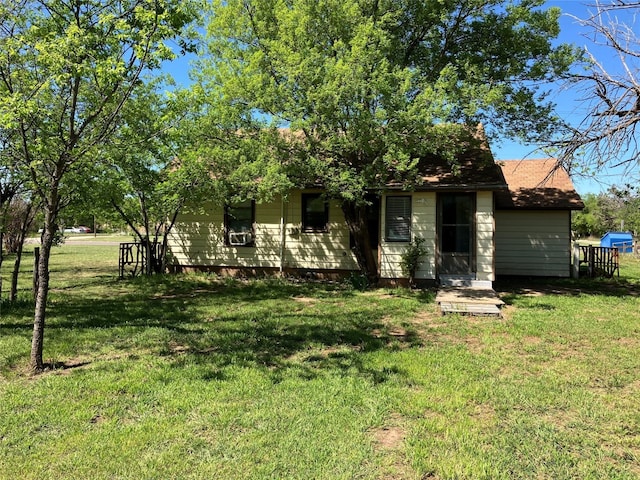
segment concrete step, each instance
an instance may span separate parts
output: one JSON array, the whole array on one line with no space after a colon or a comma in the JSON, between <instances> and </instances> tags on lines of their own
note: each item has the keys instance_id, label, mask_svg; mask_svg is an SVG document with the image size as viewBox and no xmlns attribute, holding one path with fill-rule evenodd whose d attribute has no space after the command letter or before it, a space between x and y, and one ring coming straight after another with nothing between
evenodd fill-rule
<instances>
[{"instance_id":1,"label":"concrete step","mask_svg":"<svg viewBox=\"0 0 640 480\"><path fill-rule=\"evenodd\" d=\"M471 286L471 282L476 280L475 275L439 275L439 283L441 286L460 287L467 287Z\"/></svg>"},{"instance_id":2,"label":"concrete step","mask_svg":"<svg viewBox=\"0 0 640 480\"><path fill-rule=\"evenodd\" d=\"M489 304L456 303L442 302L440 305L440 310L443 315L453 313L480 316L496 316L501 317L501 311L497 305Z\"/></svg>"}]
</instances>

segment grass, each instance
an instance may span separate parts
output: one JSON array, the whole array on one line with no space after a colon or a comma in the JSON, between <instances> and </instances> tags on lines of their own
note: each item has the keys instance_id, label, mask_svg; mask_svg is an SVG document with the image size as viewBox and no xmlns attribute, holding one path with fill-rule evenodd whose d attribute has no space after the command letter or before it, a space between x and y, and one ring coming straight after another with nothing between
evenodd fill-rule
<instances>
[{"instance_id":1,"label":"grass","mask_svg":"<svg viewBox=\"0 0 640 480\"><path fill-rule=\"evenodd\" d=\"M344 285L305 284L276 280L234 281L201 274L117 280L117 246L66 245L55 249L52 259L52 291L45 340L45 358L54 368L34 378L27 373L32 314L26 290L17 306L2 305L0 324L0 478L77 479L212 478L362 479L639 478L640 469L640 261L623 255L621 277L610 280L523 281L497 285L506 303L505 318L438 316L433 293L383 289L361 292ZM25 260L24 285L29 286L29 259Z\"/></svg>"}]
</instances>

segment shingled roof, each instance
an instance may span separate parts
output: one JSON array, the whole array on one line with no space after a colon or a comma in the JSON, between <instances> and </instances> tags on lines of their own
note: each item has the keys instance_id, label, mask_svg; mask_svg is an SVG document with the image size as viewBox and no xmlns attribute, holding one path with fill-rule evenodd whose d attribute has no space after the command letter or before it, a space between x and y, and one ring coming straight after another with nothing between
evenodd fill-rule
<instances>
[{"instance_id":1,"label":"shingled roof","mask_svg":"<svg viewBox=\"0 0 640 480\"><path fill-rule=\"evenodd\" d=\"M558 165L557 159L551 158L546 159L497 161L497 163L501 168L508 187L508 191L496 192L496 209L537 209L578 210L584 209L584 205L565 169Z\"/></svg>"},{"instance_id":2,"label":"shingled roof","mask_svg":"<svg viewBox=\"0 0 640 480\"><path fill-rule=\"evenodd\" d=\"M455 169L444 160L433 158L421 165L422 183L416 190L461 190L478 191L483 190L506 191L507 185L499 167L494 161L490 154L479 154L475 152L468 152L459 158Z\"/></svg>"},{"instance_id":3,"label":"shingled roof","mask_svg":"<svg viewBox=\"0 0 640 480\"><path fill-rule=\"evenodd\" d=\"M506 192L507 186L500 168L495 162L483 130L482 126L478 125L477 130L470 132L472 136L460 137L457 141L462 142L465 147L458 155L453 163L448 162L445 158L434 155L427 156L420 160L418 168L420 172L422 183L415 188L418 191L443 191L447 190L464 191L495 191L502 190ZM391 182L386 186L390 188L397 188L401 185Z\"/></svg>"}]
</instances>

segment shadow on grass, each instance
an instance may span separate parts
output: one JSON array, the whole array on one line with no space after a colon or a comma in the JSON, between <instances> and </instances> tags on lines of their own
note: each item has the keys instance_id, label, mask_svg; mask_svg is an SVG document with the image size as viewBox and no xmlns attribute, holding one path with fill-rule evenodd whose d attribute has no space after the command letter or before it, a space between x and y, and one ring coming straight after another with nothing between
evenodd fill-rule
<instances>
[{"instance_id":1,"label":"shadow on grass","mask_svg":"<svg viewBox=\"0 0 640 480\"><path fill-rule=\"evenodd\" d=\"M206 277L170 276L154 278L139 278L127 282L130 292L109 298L89 299L82 295L64 295L51 304L46 332L52 332L46 341L57 342L81 358L92 357L96 344L114 358L151 352L170 360L176 368L194 364L209 367L203 376L212 379L223 379L226 366L244 366L268 370L274 382L280 381L285 373L294 373L308 380L327 370L365 376L375 383L379 383L400 372L388 367L372 368L364 362L362 353L420 346L421 340L418 334L408 328L400 334L385 321L394 308L384 303L394 295L365 296L340 284L298 283L273 280L262 281L212 280ZM0 322L0 330L14 330L24 336L33 327L29 324L17 322L7 323ZM70 359L56 362L60 368L80 362ZM432 294L417 294L420 302L430 301ZM397 298L401 301L409 293L400 293Z\"/></svg>"},{"instance_id":2,"label":"shadow on grass","mask_svg":"<svg viewBox=\"0 0 640 480\"><path fill-rule=\"evenodd\" d=\"M640 284L634 279L620 278L602 279L598 278L562 279L555 279L535 277L500 277L494 284L494 289L500 293L500 297L507 304L512 304L517 297L524 295L558 295L573 296L588 295L612 297L618 297L631 296L636 297L640 296Z\"/></svg>"}]
</instances>

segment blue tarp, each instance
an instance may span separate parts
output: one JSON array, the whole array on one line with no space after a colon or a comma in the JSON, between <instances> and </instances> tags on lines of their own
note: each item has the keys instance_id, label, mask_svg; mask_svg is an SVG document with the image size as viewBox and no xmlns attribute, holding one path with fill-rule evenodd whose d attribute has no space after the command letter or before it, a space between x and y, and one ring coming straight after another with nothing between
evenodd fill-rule
<instances>
[{"instance_id":1,"label":"blue tarp","mask_svg":"<svg viewBox=\"0 0 640 480\"><path fill-rule=\"evenodd\" d=\"M618 247L620 252L625 253L632 253L633 249L633 238L631 232L607 232L601 239L600 245L603 247Z\"/></svg>"}]
</instances>

